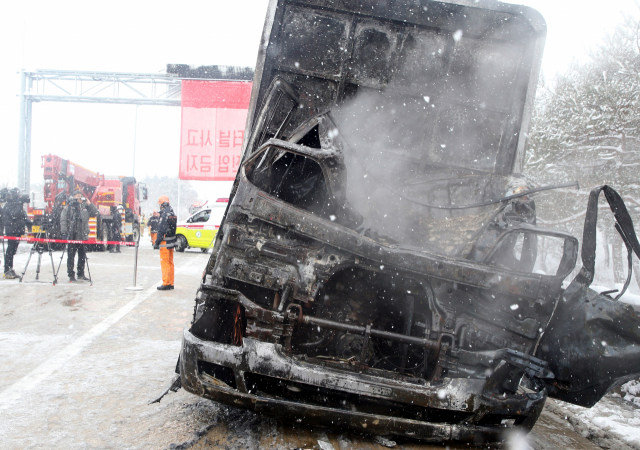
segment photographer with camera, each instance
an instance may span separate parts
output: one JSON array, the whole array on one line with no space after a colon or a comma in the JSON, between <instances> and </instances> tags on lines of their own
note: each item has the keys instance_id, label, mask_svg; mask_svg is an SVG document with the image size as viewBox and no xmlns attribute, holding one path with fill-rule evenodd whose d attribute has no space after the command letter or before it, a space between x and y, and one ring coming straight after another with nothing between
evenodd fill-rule
<instances>
[{"instance_id":1,"label":"photographer with camera","mask_svg":"<svg viewBox=\"0 0 640 450\"><path fill-rule=\"evenodd\" d=\"M63 239L87 241L89 234L89 217L93 217L99 214L98 210L88 199L84 198L82 191L75 191L68 203L63 210L60 219L60 229ZM86 250L84 244L68 244L67 271L70 283L79 280L87 281L90 279L85 277L84 272L86 257ZM77 279L74 272L74 261L76 252L78 253L77 274Z\"/></svg>"},{"instance_id":2,"label":"photographer with camera","mask_svg":"<svg viewBox=\"0 0 640 450\"><path fill-rule=\"evenodd\" d=\"M24 234L26 225L30 227L32 223L28 218L24 209L24 204L29 203L30 199L27 194L20 194L19 188L13 188L8 194L6 203L1 212L1 221L4 228L4 236L20 237ZM4 259L4 279L15 279L20 277L13 271L13 259L19 245L19 241L15 240L9 240L7 244Z\"/></svg>"}]
</instances>

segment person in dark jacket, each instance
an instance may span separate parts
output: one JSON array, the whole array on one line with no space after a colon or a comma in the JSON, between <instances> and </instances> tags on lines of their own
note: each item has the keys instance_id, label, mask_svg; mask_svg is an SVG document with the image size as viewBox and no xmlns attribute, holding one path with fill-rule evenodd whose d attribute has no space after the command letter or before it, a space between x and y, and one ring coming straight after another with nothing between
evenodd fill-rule
<instances>
[{"instance_id":1,"label":"person in dark jacket","mask_svg":"<svg viewBox=\"0 0 640 450\"><path fill-rule=\"evenodd\" d=\"M160 249L160 255L162 274L162 278L163 284L156 289L160 290L167 290L174 289L174 271L173 254L176 241L176 231L177 219L169 203L169 198L166 196L161 196L158 201L161 209L159 218L158 231L154 245L154 249Z\"/></svg>"},{"instance_id":2,"label":"person in dark jacket","mask_svg":"<svg viewBox=\"0 0 640 450\"><path fill-rule=\"evenodd\" d=\"M26 225L31 227L32 223L28 218L23 206L24 203L21 198L20 192L17 188L10 191L10 198L2 209L2 223L4 227L4 236L20 237L24 234ZM15 240L9 240L6 246L6 250L4 260L4 279L11 279L20 278L13 269L13 259L17 251L19 241ZM2 231L2 227L0 227L0 232Z\"/></svg>"},{"instance_id":3,"label":"person in dark jacket","mask_svg":"<svg viewBox=\"0 0 640 450\"><path fill-rule=\"evenodd\" d=\"M87 241L89 233L88 217L95 217L99 212L97 208L87 199L83 199L83 193L80 191L75 191L73 197L63 209L60 220L60 228L63 239ZM84 274L84 270L86 258L86 250L84 244L68 244L67 251L67 270L70 282L74 282L78 280L88 281ZM74 262L76 251L78 255L77 272L77 279L74 272Z\"/></svg>"},{"instance_id":4,"label":"person in dark jacket","mask_svg":"<svg viewBox=\"0 0 640 450\"><path fill-rule=\"evenodd\" d=\"M116 207L111 205L110 210L112 216L112 220L110 226L110 241L114 241L119 242L122 240L121 235L122 222L121 211L121 206ZM120 245L111 244L109 252L112 253L121 253Z\"/></svg>"},{"instance_id":5,"label":"person in dark jacket","mask_svg":"<svg viewBox=\"0 0 640 450\"><path fill-rule=\"evenodd\" d=\"M155 245L155 241L157 236L159 221L159 215L157 211L153 211L153 213L151 217L148 222L149 231L152 245Z\"/></svg>"}]
</instances>

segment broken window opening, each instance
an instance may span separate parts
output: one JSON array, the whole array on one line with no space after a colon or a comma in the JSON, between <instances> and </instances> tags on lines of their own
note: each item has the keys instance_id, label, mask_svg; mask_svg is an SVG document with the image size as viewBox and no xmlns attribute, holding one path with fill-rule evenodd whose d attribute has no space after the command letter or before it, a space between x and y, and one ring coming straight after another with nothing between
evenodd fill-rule
<instances>
[{"instance_id":1,"label":"broken window opening","mask_svg":"<svg viewBox=\"0 0 640 450\"><path fill-rule=\"evenodd\" d=\"M316 125L304 135L301 139L296 142L299 145L305 146L310 148L321 149L321 143L319 133L319 127L320 126Z\"/></svg>"},{"instance_id":2,"label":"broken window opening","mask_svg":"<svg viewBox=\"0 0 640 450\"><path fill-rule=\"evenodd\" d=\"M254 124L254 131L251 133L252 137L248 147L253 152L270 139L283 139L283 132L298 105L298 96L288 83L278 77L273 81L266 99Z\"/></svg>"},{"instance_id":3,"label":"broken window opening","mask_svg":"<svg viewBox=\"0 0 640 450\"><path fill-rule=\"evenodd\" d=\"M268 194L278 198L285 202L325 218L329 218L334 212L333 204L324 174L319 163L308 157L270 147L248 163L245 170L249 181Z\"/></svg>"}]
</instances>

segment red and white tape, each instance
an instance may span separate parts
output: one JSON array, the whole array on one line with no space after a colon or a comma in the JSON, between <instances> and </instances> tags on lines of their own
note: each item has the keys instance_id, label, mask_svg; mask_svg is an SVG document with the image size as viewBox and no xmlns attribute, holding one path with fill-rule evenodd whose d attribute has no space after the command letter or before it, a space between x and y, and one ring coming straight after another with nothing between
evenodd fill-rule
<instances>
[{"instance_id":1,"label":"red and white tape","mask_svg":"<svg viewBox=\"0 0 640 450\"><path fill-rule=\"evenodd\" d=\"M56 243L76 244L97 245L105 245L103 244L112 245L135 246L135 242L109 241L93 241L71 240L56 239L40 238L24 237L4 236L0 236L0 240L14 240L28 242Z\"/></svg>"}]
</instances>

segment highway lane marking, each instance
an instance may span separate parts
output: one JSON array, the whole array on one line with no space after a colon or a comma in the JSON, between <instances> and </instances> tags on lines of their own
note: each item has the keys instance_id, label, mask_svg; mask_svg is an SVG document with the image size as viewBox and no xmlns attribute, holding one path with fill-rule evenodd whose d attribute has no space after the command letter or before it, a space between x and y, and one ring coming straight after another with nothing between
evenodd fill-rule
<instances>
[{"instance_id":1,"label":"highway lane marking","mask_svg":"<svg viewBox=\"0 0 640 450\"><path fill-rule=\"evenodd\" d=\"M135 298L92 328L52 357L42 363L28 374L0 393L0 411L8 408L25 394L32 390L44 380L92 343L95 339L124 317L153 294L158 292L156 288L162 284L161 280L145 291L137 293ZM192 260L175 271L181 272L200 260Z\"/></svg>"}]
</instances>

